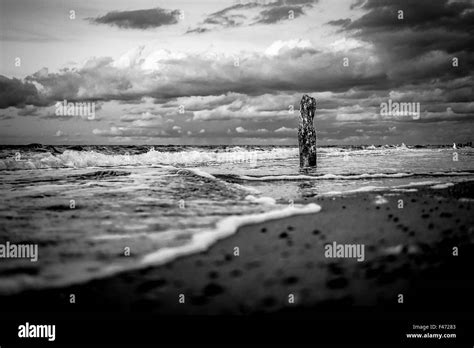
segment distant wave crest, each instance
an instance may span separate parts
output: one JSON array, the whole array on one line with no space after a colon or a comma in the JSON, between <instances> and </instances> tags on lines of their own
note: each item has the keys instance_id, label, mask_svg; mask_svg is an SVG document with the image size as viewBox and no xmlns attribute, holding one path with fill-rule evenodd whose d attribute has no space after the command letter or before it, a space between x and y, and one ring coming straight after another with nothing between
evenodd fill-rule
<instances>
[{"instance_id":1,"label":"distant wave crest","mask_svg":"<svg viewBox=\"0 0 474 348\"><path fill-rule=\"evenodd\" d=\"M157 151L152 147L148 152L137 154L109 154L93 151L84 151L66 150L59 154L49 152L31 153L20 154L20 156L12 155L6 158L0 159L0 170L40 169L57 168L76 168L99 167L169 165L193 165L219 163L242 163L246 162L250 163L263 160L292 158L298 155L298 149L292 148L275 148L268 150L259 150L253 151L233 149L232 151L207 151L197 150L181 151L177 152L173 151Z\"/></svg>"}]
</instances>

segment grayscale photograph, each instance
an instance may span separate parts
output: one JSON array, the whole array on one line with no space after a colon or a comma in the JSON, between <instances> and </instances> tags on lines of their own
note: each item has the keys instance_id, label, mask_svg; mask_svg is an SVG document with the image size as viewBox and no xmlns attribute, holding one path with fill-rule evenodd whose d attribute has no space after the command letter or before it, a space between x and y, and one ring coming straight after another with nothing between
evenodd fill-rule
<instances>
[{"instance_id":1,"label":"grayscale photograph","mask_svg":"<svg viewBox=\"0 0 474 348\"><path fill-rule=\"evenodd\" d=\"M216 332L227 333L227 343L377 344L472 346L474 339L474 147L474 1L470 0L63 0L0 0L0 346L140 344L221 343ZM171 332L180 324L182 337Z\"/></svg>"}]
</instances>

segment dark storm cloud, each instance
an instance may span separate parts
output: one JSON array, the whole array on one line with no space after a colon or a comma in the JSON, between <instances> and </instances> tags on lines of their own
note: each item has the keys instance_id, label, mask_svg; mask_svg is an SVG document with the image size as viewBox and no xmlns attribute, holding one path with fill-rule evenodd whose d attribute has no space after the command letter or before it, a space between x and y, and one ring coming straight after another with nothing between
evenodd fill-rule
<instances>
[{"instance_id":1,"label":"dark storm cloud","mask_svg":"<svg viewBox=\"0 0 474 348\"><path fill-rule=\"evenodd\" d=\"M338 26L343 26L341 27L345 28L351 23L351 19L347 18L348 19L342 19L330 21L327 24Z\"/></svg>"},{"instance_id":2,"label":"dark storm cloud","mask_svg":"<svg viewBox=\"0 0 474 348\"><path fill-rule=\"evenodd\" d=\"M354 35L363 39L372 41L400 56L410 58L424 53L432 49L443 50L448 53L461 52L472 52L474 48L474 1L456 1L440 0L436 1L424 0L415 1L401 0L368 0L361 7L366 13L356 20L344 19L329 22L329 24L339 26L348 31L354 31ZM399 19L399 11L403 11L403 19Z\"/></svg>"},{"instance_id":3,"label":"dark storm cloud","mask_svg":"<svg viewBox=\"0 0 474 348\"><path fill-rule=\"evenodd\" d=\"M456 1L440 0L436 1L424 0L413 1L405 0L367 0L361 8L368 11L368 12L358 19L349 24L348 28L353 29L394 30L400 29L400 24L406 25L415 30L435 28L442 28L452 30L468 30L470 33L474 27L474 13L472 12L474 5L472 1ZM403 23L398 18L398 11L403 11Z\"/></svg>"},{"instance_id":4,"label":"dark storm cloud","mask_svg":"<svg viewBox=\"0 0 474 348\"><path fill-rule=\"evenodd\" d=\"M180 12L179 10L170 10L159 8L152 9L148 9L128 11L116 11L110 12L103 16L89 19L92 23L101 24L106 24L127 29L146 29L175 24L177 23Z\"/></svg>"},{"instance_id":5,"label":"dark storm cloud","mask_svg":"<svg viewBox=\"0 0 474 348\"><path fill-rule=\"evenodd\" d=\"M279 22L296 18L305 14L305 10L310 8L319 0L279 0L268 3L252 2L242 4L236 4L225 8L209 15L197 28L189 29L186 33L202 33L216 29L245 26L259 24L273 24Z\"/></svg>"},{"instance_id":6,"label":"dark storm cloud","mask_svg":"<svg viewBox=\"0 0 474 348\"><path fill-rule=\"evenodd\" d=\"M296 18L304 14L303 7L287 6L280 6L282 7L277 7L267 10L261 11L258 19L256 23L269 24L275 23L280 21L289 19L290 13L293 15L293 18Z\"/></svg>"},{"instance_id":7,"label":"dark storm cloud","mask_svg":"<svg viewBox=\"0 0 474 348\"><path fill-rule=\"evenodd\" d=\"M351 4L350 9L352 10L359 7L364 4L366 0L356 0L355 2Z\"/></svg>"},{"instance_id":8,"label":"dark storm cloud","mask_svg":"<svg viewBox=\"0 0 474 348\"><path fill-rule=\"evenodd\" d=\"M23 107L28 104L41 105L46 105L44 100L40 97L36 88L33 83L25 82L15 78L10 79L4 76L0 75L0 109L6 108L10 106Z\"/></svg>"},{"instance_id":9,"label":"dark storm cloud","mask_svg":"<svg viewBox=\"0 0 474 348\"><path fill-rule=\"evenodd\" d=\"M44 105L52 105L65 99L69 101L108 101L113 100L130 102L139 101L144 97L150 97L162 101L183 97L221 95L228 92L240 93L252 96L257 96L268 93L316 91L345 91L354 87L373 89L373 88L388 85L386 73L362 59L361 52L354 52L349 55L354 58L354 69L344 70L338 54L321 52L307 46L301 47L301 43L282 42L270 53L251 54L241 57L239 68L234 66L233 58L223 56L216 60L197 54L187 54L178 59L174 58L160 60L160 69L143 69L141 65L147 59L139 55L129 65L117 66L116 61L109 58L92 58L80 68L51 73L42 71L26 77L23 81L5 79L15 86L4 90L21 90L23 93L14 93L2 99L2 108L21 104Z\"/></svg>"},{"instance_id":10,"label":"dark storm cloud","mask_svg":"<svg viewBox=\"0 0 474 348\"><path fill-rule=\"evenodd\" d=\"M401 90L417 86L422 90L428 90L438 88L443 91L442 96L452 102L471 100L472 96L473 80L463 78L472 75L474 64L474 1L454 1L442 0L436 1L422 0L418 1L396 0L369 0L364 2L360 0L354 5L366 12L362 16L354 20L342 19L329 22L328 24L339 27L341 31L354 38L373 44L379 58L387 73L387 83L386 88ZM464 86L447 87L450 83L463 80ZM470 96L466 96L466 90L470 91ZM457 67L453 64L457 60Z\"/></svg>"},{"instance_id":11,"label":"dark storm cloud","mask_svg":"<svg viewBox=\"0 0 474 348\"><path fill-rule=\"evenodd\" d=\"M185 32L187 33L202 33L210 31L209 29L203 28L197 28L193 29L190 29Z\"/></svg>"},{"instance_id":12,"label":"dark storm cloud","mask_svg":"<svg viewBox=\"0 0 474 348\"><path fill-rule=\"evenodd\" d=\"M224 9L210 14L199 26L195 28L190 29L185 33L201 33L208 32L214 29L219 28L226 28L239 26L243 25L247 18L245 15L233 13L234 12L243 11L247 11L251 9L259 7L260 5L256 3L248 3L244 4L239 4L233 5Z\"/></svg>"}]
</instances>

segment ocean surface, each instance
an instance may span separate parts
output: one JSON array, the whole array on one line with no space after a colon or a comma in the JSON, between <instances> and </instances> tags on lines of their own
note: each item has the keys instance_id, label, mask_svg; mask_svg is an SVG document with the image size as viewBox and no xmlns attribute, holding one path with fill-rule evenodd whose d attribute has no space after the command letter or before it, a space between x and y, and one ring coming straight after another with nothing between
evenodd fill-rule
<instances>
[{"instance_id":1,"label":"ocean surface","mask_svg":"<svg viewBox=\"0 0 474 348\"><path fill-rule=\"evenodd\" d=\"M315 204L307 204L303 199L323 195L338 195L361 191L374 191L389 188L395 191L414 190L420 185L431 185L438 189L459 181L474 179L474 149L467 147L457 149L432 146L425 147L389 146L319 147L317 169L300 171L297 147L271 146L213 146L201 147L179 146L52 146L33 144L25 146L0 146L1 199L0 204L0 244L38 244L38 262L22 259L0 259L0 293L14 293L25 289L58 286L106 276L121 271L166 263L180 256L204 250L217 241L234 233L240 225L301 213L316 213L322 208Z\"/></svg>"}]
</instances>

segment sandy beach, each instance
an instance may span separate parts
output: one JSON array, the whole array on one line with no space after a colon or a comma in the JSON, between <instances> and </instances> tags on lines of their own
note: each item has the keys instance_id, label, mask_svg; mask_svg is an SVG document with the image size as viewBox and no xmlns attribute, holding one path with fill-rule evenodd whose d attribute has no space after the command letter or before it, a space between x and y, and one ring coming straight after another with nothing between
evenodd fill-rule
<instances>
[{"instance_id":1,"label":"sandy beach","mask_svg":"<svg viewBox=\"0 0 474 348\"><path fill-rule=\"evenodd\" d=\"M343 196L316 197L306 201L316 203L322 207L319 213L275 220L243 227L234 235L217 243L205 252L180 258L166 265L121 273L107 278L62 288L25 292L12 296L0 297L2 312L40 311L75 312L99 311L111 313L140 312L177 315L275 314L307 313L338 309L351 310L401 308L432 310L469 310L474 308L472 269L474 216L471 211L474 200L474 182L469 181L450 186L435 188L428 186L396 191L355 193ZM364 260L325 257L324 246L332 242L364 244L365 248ZM69 304L70 294L74 294L76 303ZM403 303L399 303L399 294L403 294Z\"/></svg>"}]
</instances>

